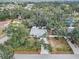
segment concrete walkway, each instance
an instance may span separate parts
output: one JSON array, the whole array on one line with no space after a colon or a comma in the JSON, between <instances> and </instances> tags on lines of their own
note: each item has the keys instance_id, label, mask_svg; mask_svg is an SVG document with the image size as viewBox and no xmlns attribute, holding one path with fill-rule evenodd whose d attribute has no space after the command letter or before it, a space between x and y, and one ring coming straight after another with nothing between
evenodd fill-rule
<instances>
[{"instance_id":1,"label":"concrete walkway","mask_svg":"<svg viewBox=\"0 0 79 59\"><path fill-rule=\"evenodd\" d=\"M49 52L46 48L45 50L43 45L41 45L41 50L40 54L49 54Z\"/></svg>"},{"instance_id":2,"label":"concrete walkway","mask_svg":"<svg viewBox=\"0 0 79 59\"><path fill-rule=\"evenodd\" d=\"M16 59L79 59L79 55L75 55L67 54L55 54L51 55L43 54L45 55L32 54L28 55L30 54L15 54L14 57Z\"/></svg>"},{"instance_id":3,"label":"concrete walkway","mask_svg":"<svg viewBox=\"0 0 79 59\"><path fill-rule=\"evenodd\" d=\"M44 48L44 47L41 43L41 50L40 54L49 54L49 50ZM49 44L48 40L46 39L48 38L40 38L40 40L44 40L44 42L45 44Z\"/></svg>"},{"instance_id":4,"label":"concrete walkway","mask_svg":"<svg viewBox=\"0 0 79 59\"><path fill-rule=\"evenodd\" d=\"M73 44L68 40L66 40L72 49L74 53L75 54L79 54L79 47L74 45L75 44ZM67 39L66 36L65 39Z\"/></svg>"}]
</instances>

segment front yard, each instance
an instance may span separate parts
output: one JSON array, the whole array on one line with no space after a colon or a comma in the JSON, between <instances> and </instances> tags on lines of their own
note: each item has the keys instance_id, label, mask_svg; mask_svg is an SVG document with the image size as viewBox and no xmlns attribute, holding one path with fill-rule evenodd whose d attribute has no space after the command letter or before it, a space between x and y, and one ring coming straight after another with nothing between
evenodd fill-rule
<instances>
[{"instance_id":1,"label":"front yard","mask_svg":"<svg viewBox=\"0 0 79 59\"><path fill-rule=\"evenodd\" d=\"M69 45L68 44L65 40L64 38L59 38L55 37L55 38L50 37L48 38L49 44L50 44L52 48L52 52L50 53L55 54L73 54L73 52Z\"/></svg>"},{"instance_id":2,"label":"front yard","mask_svg":"<svg viewBox=\"0 0 79 59\"><path fill-rule=\"evenodd\" d=\"M26 42L22 44L22 45L15 48L12 48L15 54L40 54L41 48L40 41L39 43L38 39L32 37L28 37L25 41ZM10 46L12 45L8 44L11 42L9 40L8 43L7 41L5 45ZM14 42L14 44L15 44L15 43Z\"/></svg>"}]
</instances>

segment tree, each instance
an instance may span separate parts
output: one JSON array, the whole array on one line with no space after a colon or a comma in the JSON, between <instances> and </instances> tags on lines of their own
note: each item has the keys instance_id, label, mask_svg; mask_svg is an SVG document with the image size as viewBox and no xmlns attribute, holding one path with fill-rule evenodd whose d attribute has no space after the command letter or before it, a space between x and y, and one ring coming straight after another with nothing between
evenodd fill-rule
<instances>
[{"instance_id":1,"label":"tree","mask_svg":"<svg viewBox=\"0 0 79 59\"><path fill-rule=\"evenodd\" d=\"M30 28L34 25L34 21L36 21L35 18L36 18L34 14L34 11L25 10L24 12L23 10L23 13L21 15L23 19L22 18L22 22L26 27Z\"/></svg>"},{"instance_id":2,"label":"tree","mask_svg":"<svg viewBox=\"0 0 79 59\"><path fill-rule=\"evenodd\" d=\"M75 28L72 32L72 35L73 39L79 41L79 28Z\"/></svg>"},{"instance_id":3,"label":"tree","mask_svg":"<svg viewBox=\"0 0 79 59\"><path fill-rule=\"evenodd\" d=\"M79 44L79 28L74 28L72 32L68 33L67 34L67 35L72 43L75 44Z\"/></svg>"},{"instance_id":4,"label":"tree","mask_svg":"<svg viewBox=\"0 0 79 59\"><path fill-rule=\"evenodd\" d=\"M13 59L13 57L14 53L12 49L1 44L0 45L0 58L3 59Z\"/></svg>"},{"instance_id":5,"label":"tree","mask_svg":"<svg viewBox=\"0 0 79 59\"><path fill-rule=\"evenodd\" d=\"M22 20L24 25L28 27L36 26L41 27L48 25L47 24L47 18L45 14L43 13L41 12L43 11L40 11L36 10L38 11L32 11L28 12L27 16L30 16L25 18L27 19ZM30 14L30 12L31 12L31 13Z\"/></svg>"},{"instance_id":6,"label":"tree","mask_svg":"<svg viewBox=\"0 0 79 59\"><path fill-rule=\"evenodd\" d=\"M43 11L40 11L36 12L36 19L35 20L37 21L34 21L34 24L39 27L42 27L47 25L47 19L44 13L41 12Z\"/></svg>"},{"instance_id":7,"label":"tree","mask_svg":"<svg viewBox=\"0 0 79 59\"><path fill-rule=\"evenodd\" d=\"M0 20L6 20L7 18L11 18L10 17L8 10L2 10L4 11L0 11Z\"/></svg>"},{"instance_id":8,"label":"tree","mask_svg":"<svg viewBox=\"0 0 79 59\"><path fill-rule=\"evenodd\" d=\"M13 48L19 47L20 46L25 43L25 38L27 37L28 33L27 27L26 29L25 26L19 22L15 21L11 23L6 30L6 32L9 38L10 38L9 43Z\"/></svg>"}]
</instances>

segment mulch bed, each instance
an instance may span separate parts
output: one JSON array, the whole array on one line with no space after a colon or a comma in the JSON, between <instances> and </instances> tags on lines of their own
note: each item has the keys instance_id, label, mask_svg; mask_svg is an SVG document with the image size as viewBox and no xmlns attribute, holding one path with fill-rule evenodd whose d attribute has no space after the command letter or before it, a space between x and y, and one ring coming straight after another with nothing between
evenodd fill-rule
<instances>
[{"instance_id":1,"label":"mulch bed","mask_svg":"<svg viewBox=\"0 0 79 59\"><path fill-rule=\"evenodd\" d=\"M40 50L38 51L15 51L15 54L40 54Z\"/></svg>"}]
</instances>

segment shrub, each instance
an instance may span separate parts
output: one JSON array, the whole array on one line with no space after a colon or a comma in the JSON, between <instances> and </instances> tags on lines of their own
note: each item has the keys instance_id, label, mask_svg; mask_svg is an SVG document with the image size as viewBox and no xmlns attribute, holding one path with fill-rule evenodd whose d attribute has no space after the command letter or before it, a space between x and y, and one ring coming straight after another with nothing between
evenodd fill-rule
<instances>
[{"instance_id":1,"label":"shrub","mask_svg":"<svg viewBox=\"0 0 79 59\"><path fill-rule=\"evenodd\" d=\"M0 54L2 59L12 59L14 54L13 50L10 48L0 44Z\"/></svg>"}]
</instances>

